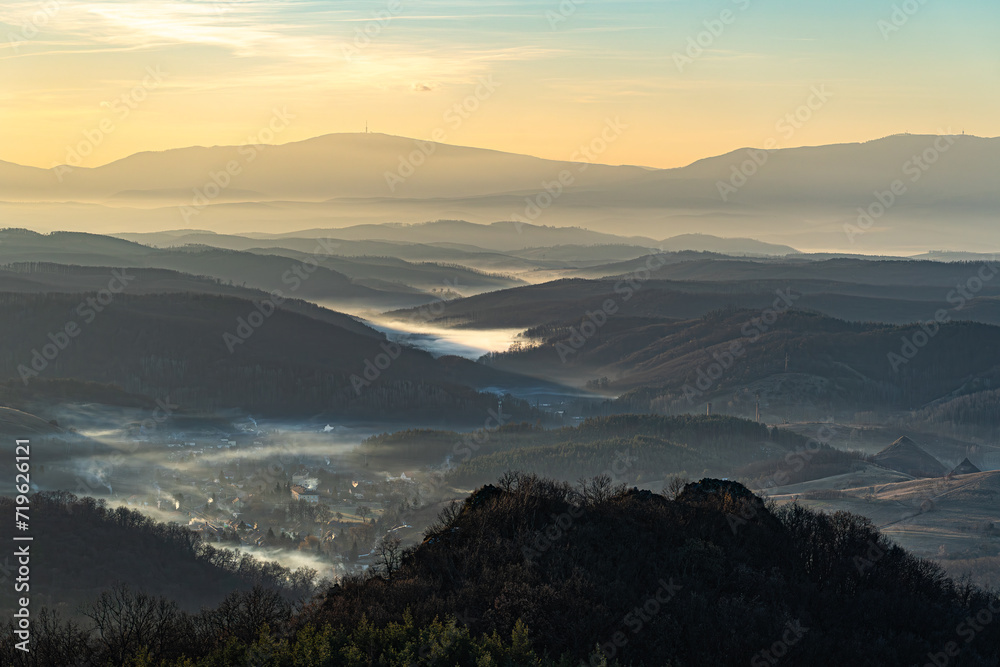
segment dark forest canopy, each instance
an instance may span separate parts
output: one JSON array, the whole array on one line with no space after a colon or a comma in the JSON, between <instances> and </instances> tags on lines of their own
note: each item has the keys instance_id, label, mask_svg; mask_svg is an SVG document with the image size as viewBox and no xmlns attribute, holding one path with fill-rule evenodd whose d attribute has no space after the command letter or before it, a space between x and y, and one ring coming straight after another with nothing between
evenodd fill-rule
<instances>
[{"instance_id":1,"label":"dark forest canopy","mask_svg":"<svg viewBox=\"0 0 1000 667\"><path fill-rule=\"evenodd\" d=\"M496 405L496 397L476 391L480 386L505 386L538 382L489 369L468 360L451 357L436 359L429 354L263 302L201 294L117 295L106 308L86 300L94 295L0 293L0 319L6 322L0 354L0 379L27 382L62 378L117 386L129 393L158 398L169 397L172 403L204 410L238 408L264 415L394 419L417 417L429 421L470 414L469 422L482 424L488 409ZM537 416L525 402L509 400L506 409L522 419Z\"/></svg>"},{"instance_id":2,"label":"dark forest canopy","mask_svg":"<svg viewBox=\"0 0 1000 667\"><path fill-rule=\"evenodd\" d=\"M497 428L466 433L436 430L412 429L374 436L365 440L355 455L374 466L392 469L421 465L447 466L443 480L462 488L473 488L497 478L506 470L528 470L559 480L572 482L605 473L622 482L641 485L672 476L718 475L739 478L746 483L763 484L776 478L790 484L848 471L863 458L863 454L838 450L785 429L771 427L749 420L723 415L676 415L623 414L585 419L579 426L549 429L530 423L507 423Z\"/></svg>"},{"instance_id":3,"label":"dark forest canopy","mask_svg":"<svg viewBox=\"0 0 1000 667\"><path fill-rule=\"evenodd\" d=\"M598 388L618 396L605 409L617 412L656 412L673 414L704 410L709 401L730 414L753 415L757 394L766 417L772 421L782 416L814 420L866 411L914 411L933 403L1000 386L1000 327L958 320L963 314L947 310L945 323L894 325L843 321L798 308L806 304L804 299L787 312L722 309L694 319L670 320L659 318L609 318L604 326L585 329L593 335L584 336L586 321L579 319L546 326L536 347L524 346L483 358L496 368L516 372L544 372L590 378Z\"/></svg>"},{"instance_id":4,"label":"dark forest canopy","mask_svg":"<svg viewBox=\"0 0 1000 667\"><path fill-rule=\"evenodd\" d=\"M254 665L579 665L731 665L766 664L779 653L788 665L923 665L933 656L955 651L948 664L983 667L1000 661L1000 637L988 623L1000 610L1000 597L947 579L936 565L912 556L880 534L868 520L848 513L822 514L793 505L777 511L737 483L708 479L685 486L673 498L612 485L602 477L576 487L512 472L447 510L418 546L402 551L391 543L384 544L373 572L341 581L297 613L264 588L235 594L215 609L189 614L129 588L110 588L87 607L88 624L66 625L48 616L39 618L37 651L29 658L14 651L8 637L0 647L4 664ZM154 618L141 641L122 634L119 619Z\"/></svg>"}]
</instances>

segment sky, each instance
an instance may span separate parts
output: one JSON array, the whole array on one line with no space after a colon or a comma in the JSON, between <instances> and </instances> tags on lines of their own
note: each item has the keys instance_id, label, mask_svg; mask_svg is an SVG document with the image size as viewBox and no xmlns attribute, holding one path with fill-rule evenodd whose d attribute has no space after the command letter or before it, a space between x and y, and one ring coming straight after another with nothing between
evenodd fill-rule
<instances>
[{"instance_id":1,"label":"sky","mask_svg":"<svg viewBox=\"0 0 1000 667\"><path fill-rule=\"evenodd\" d=\"M293 119L272 141L280 144L330 133L371 131L568 160L613 122L623 130L594 161L671 168L747 146L781 147L863 141L901 132L1000 135L1000 4L993 0L658 0L649 2L584 0L477 0L275 1L45 0L0 2L0 160L46 168L65 163L82 141L88 154L75 156L83 166L99 166L139 151L198 145L242 144L258 139L277 111Z\"/></svg>"}]
</instances>

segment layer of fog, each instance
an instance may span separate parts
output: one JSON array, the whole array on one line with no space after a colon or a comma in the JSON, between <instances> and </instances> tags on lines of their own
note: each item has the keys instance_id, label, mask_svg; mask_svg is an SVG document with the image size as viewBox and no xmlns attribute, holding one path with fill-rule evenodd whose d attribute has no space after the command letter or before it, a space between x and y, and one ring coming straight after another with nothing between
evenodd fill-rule
<instances>
[{"instance_id":1,"label":"layer of fog","mask_svg":"<svg viewBox=\"0 0 1000 667\"><path fill-rule=\"evenodd\" d=\"M309 552L298 550L290 550L268 547L257 547L244 545L237 547L232 547L233 551L249 554L260 561L275 561L294 572L304 568L315 570L317 574L317 581L325 579L334 579L346 574L346 570L340 563L330 563Z\"/></svg>"},{"instance_id":2,"label":"layer of fog","mask_svg":"<svg viewBox=\"0 0 1000 667\"><path fill-rule=\"evenodd\" d=\"M284 567L294 571L305 568L317 571L317 581L326 578L333 579L347 573L342 565L326 561L314 554L305 551L284 549L272 547L259 547L248 545L235 546L226 544L213 546L229 549L238 553L247 553L259 561L275 561ZM201 517L191 516L186 523L182 520L186 517L152 506L140 506L130 505L118 499L108 501L109 508L123 507L139 511L153 520L164 523L177 523L195 528L199 522L205 522ZM173 505L173 497L163 501Z\"/></svg>"},{"instance_id":3,"label":"layer of fog","mask_svg":"<svg viewBox=\"0 0 1000 667\"><path fill-rule=\"evenodd\" d=\"M365 320L369 325L386 335L389 340L427 351L436 357L452 355L475 360L487 353L507 350L518 338L521 329L483 329L475 330L447 328L414 321L375 316Z\"/></svg>"}]
</instances>

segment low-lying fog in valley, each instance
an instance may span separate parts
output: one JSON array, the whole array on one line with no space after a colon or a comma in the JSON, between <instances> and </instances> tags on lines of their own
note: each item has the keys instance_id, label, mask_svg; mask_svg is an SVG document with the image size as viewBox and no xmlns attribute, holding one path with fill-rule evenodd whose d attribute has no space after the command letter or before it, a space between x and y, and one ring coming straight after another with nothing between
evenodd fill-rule
<instances>
[{"instance_id":1,"label":"low-lying fog in valley","mask_svg":"<svg viewBox=\"0 0 1000 667\"><path fill-rule=\"evenodd\" d=\"M981 136L997 124L996 2L805 3L585 2L580 0L504 3L103 2L0 3L0 469L0 666L19 667L270 667L865 666L988 667L1000 665L1000 461L1000 138Z\"/></svg>"},{"instance_id":2,"label":"low-lying fog in valley","mask_svg":"<svg viewBox=\"0 0 1000 667\"><path fill-rule=\"evenodd\" d=\"M743 548L755 530L780 531L762 539L769 545L829 520L861 542L842 565L860 576L898 556L945 587L948 576L988 591L1000 585L1000 537L995 506L1000 496L1000 268L993 255L971 253L910 258L805 253L748 239L695 236L661 240L601 236L579 246L580 230L440 222L399 229L422 240L397 246L398 257L301 253L339 230L319 230L247 251L254 238L198 236L199 245L146 244L108 236L5 231L0 248L0 319L8 321L0 363L0 434L30 441L30 486L0 480L0 490L14 497L28 490L46 533L37 601L83 623L95 615L93 586L148 588L148 567L160 572L155 590L191 615L270 590L284 601L337 600L346 586L394 585L396 573L430 558L453 558L456 538L481 555L477 535L504 536L518 520L511 545L461 562L484 564L501 552L537 564L612 547L605 539L584 547L587 521L608 520L605 532L663 511L662 522L630 534L667 539L672 512L722 512L715 518L684 522L692 531L718 524L715 547L689 536L680 550ZM461 234L541 236L554 245L501 251L444 241ZM481 272L484 253L494 265L521 265L515 274ZM472 527L485 511L502 513L500 528ZM555 510L501 509L511 502L556 503ZM73 577L84 566L99 583Z\"/></svg>"},{"instance_id":3,"label":"low-lying fog in valley","mask_svg":"<svg viewBox=\"0 0 1000 667\"><path fill-rule=\"evenodd\" d=\"M371 492L368 501L350 482L358 482L362 490L389 477L368 469L354 456L361 441L375 432L372 428L356 427L304 428L295 424L259 422L248 416L234 423L222 417L192 419L205 425L186 427L169 418L154 424L146 411L129 411L82 414L82 410L64 410L57 420L61 427L77 434L67 446L48 446L41 456L46 473L34 491L67 490L78 495L103 499L110 507L123 506L139 511L159 521L185 524L211 541L221 538L228 545L292 568L309 567L328 579L345 574L346 569L340 562L318 554L316 548L299 549L301 541L308 535L330 543L339 535L342 543L348 539L349 528L333 529L327 526L337 510L354 517L365 502L381 509L384 492ZM287 516L291 497L288 484L299 469L336 473L323 481L340 490L342 496L323 505L331 509L326 525ZM267 529L296 536L282 547L266 539Z\"/></svg>"}]
</instances>

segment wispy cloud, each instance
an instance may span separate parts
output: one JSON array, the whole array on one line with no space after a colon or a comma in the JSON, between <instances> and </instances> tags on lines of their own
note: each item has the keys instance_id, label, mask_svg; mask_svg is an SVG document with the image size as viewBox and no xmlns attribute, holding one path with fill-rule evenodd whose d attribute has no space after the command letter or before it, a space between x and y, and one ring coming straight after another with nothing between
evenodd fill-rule
<instances>
[{"instance_id":1,"label":"wispy cloud","mask_svg":"<svg viewBox=\"0 0 1000 667\"><path fill-rule=\"evenodd\" d=\"M130 49L151 48L177 44L196 44L222 47L239 56L262 55L276 51L280 44L284 46L283 52L292 55L309 52L316 47L316 23L307 21L302 12L289 12L291 6L309 7L312 3L277 3L242 0L234 2L165 2L153 0L88 2L68 2L64 0L57 3L51 20L39 29L40 41L51 47L59 44L88 45L94 48ZM27 19L23 3L2 3L0 7L0 23L18 25ZM313 8L308 13L314 20L332 14L329 10ZM53 41L50 36L56 36L63 41Z\"/></svg>"},{"instance_id":2,"label":"wispy cloud","mask_svg":"<svg viewBox=\"0 0 1000 667\"><path fill-rule=\"evenodd\" d=\"M238 0L231 2L137 0L132 1L109 0L97 2L59 3L57 12L38 35L13 52L0 52L0 58L31 58L131 52L166 53L187 47L213 49L238 61L227 63L221 58L213 58L214 85L218 85L218 69L239 69L243 80L221 85L267 85L277 78L285 86L295 81L322 83L324 89L367 83L381 88L410 87L413 81L434 81L433 85L469 82L496 62L534 59L553 50L534 47L518 47L463 44L459 39L445 44L419 33L408 32L405 41L386 27L395 20L451 21L462 17L456 14L410 16L381 14L369 4L364 11L331 8L329 3L307 2L263 2L259 0ZM364 49L348 60L343 48L355 45L364 24L379 24L378 38L364 41ZM0 24L17 25L26 14L22 3L0 3ZM189 85L198 86L196 77Z\"/></svg>"}]
</instances>

